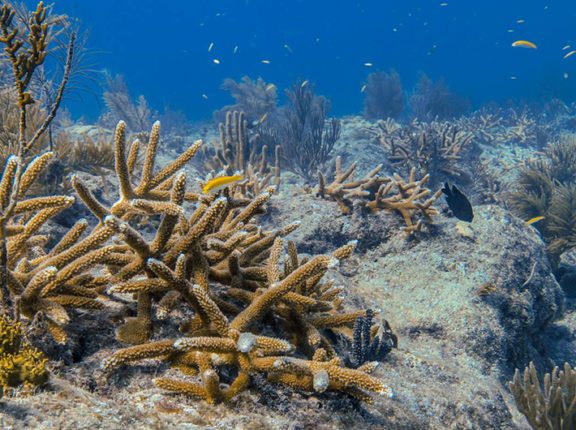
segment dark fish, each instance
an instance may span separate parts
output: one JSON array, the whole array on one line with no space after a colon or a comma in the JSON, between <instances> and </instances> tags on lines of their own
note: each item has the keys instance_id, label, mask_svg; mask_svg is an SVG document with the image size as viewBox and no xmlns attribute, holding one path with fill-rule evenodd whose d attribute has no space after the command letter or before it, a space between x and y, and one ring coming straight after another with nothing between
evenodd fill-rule
<instances>
[{"instance_id":1,"label":"dark fish","mask_svg":"<svg viewBox=\"0 0 576 430\"><path fill-rule=\"evenodd\" d=\"M454 185L451 186L446 182L443 189L442 187L442 191L445 195L447 203L454 216L463 221L472 222L474 215L472 206L470 202L466 196Z\"/></svg>"}]
</instances>

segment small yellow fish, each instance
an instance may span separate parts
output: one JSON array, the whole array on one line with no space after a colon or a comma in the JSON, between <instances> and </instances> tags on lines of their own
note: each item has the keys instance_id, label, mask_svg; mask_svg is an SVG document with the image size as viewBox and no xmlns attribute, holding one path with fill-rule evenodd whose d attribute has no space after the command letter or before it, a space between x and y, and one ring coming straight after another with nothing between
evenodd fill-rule
<instances>
[{"instance_id":1,"label":"small yellow fish","mask_svg":"<svg viewBox=\"0 0 576 430\"><path fill-rule=\"evenodd\" d=\"M535 223L544 219L546 218L543 216L536 216L526 221L527 224L531 225Z\"/></svg>"},{"instance_id":2,"label":"small yellow fish","mask_svg":"<svg viewBox=\"0 0 576 430\"><path fill-rule=\"evenodd\" d=\"M220 60L216 59L213 59L213 63L218 65L219 63L220 65Z\"/></svg>"},{"instance_id":3,"label":"small yellow fish","mask_svg":"<svg viewBox=\"0 0 576 430\"><path fill-rule=\"evenodd\" d=\"M274 84L271 83L266 86L265 91L271 91L275 89L276 88L275 84Z\"/></svg>"},{"instance_id":4,"label":"small yellow fish","mask_svg":"<svg viewBox=\"0 0 576 430\"><path fill-rule=\"evenodd\" d=\"M576 53L576 50L573 50L569 52L563 56L563 60L564 59L568 58Z\"/></svg>"},{"instance_id":5,"label":"small yellow fish","mask_svg":"<svg viewBox=\"0 0 576 430\"><path fill-rule=\"evenodd\" d=\"M571 48L571 45L566 45L562 48L563 52L565 50L567 50Z\"/></svg>"},{"instance_id":6,"label":"small yellow fish","mask_svg":"<svg viewBox=\"0 0 576 430\"><path fill-rule=\"evenodd\" d=\"M361 93L364 93L367 87L367 85L365 84L363 85L362 85L361 89Z\"/></svg>"},{"instance_id":7,"label":"small yellow fish","mask_svg":"<svg viewBox=\"0 0 576 430\"><path fill-rule=\"evenodd\" d=\"M513 42L511 46L514 47L520 47L524 48L537 49L537 45L532 42L525 40L520 40Z\"/></svg>"},{"instance_id":8,"label":"small yellow fish","mask_svg":"<svg viewBox=\"0 0 576 430\"><path fill-rule=\"evenodd\" d=\"M304 80L301 84L301 88L303 88L308 85L309 81L308 80Z\"/></svg>"},{"instance_id":9,"label":"small yellow fish","mask_svg":"<svg viewBox=\"0 0 576 430\"><path fill-rule=\"evenodd\" d=\"M210 52L214 46L214 44L212 41L209 45L208 50L208 52Z\"/></svg>"},{"instance_id":10,"label":"small yellow fish","mask_svg":"<svg viewBox=\"0 0 576 430\"><path fill-rule=\"evenodd\" d=\"M238 45L236 45L233 50L233 54L236 54L238 50L239 46L238 48Z\"/></svg>"},{"instance_id":11,"label":"small yellow fish","mask_svg":"<svg viewBox=\"0 0 576 430\"><path fill-rule=\"evenodd\" d=\"M373 65L373 63L367 62L363 64L365 65L363 66L368 67L372 67Z\"/></svg>"},{"instance_id":12,"label":"small yellow fish","mask_svg":"<svg viewBox=\"0 0 576 430\"><path fill-rule=\"evenodd\" d=\"M268 112L267 112L263 114L258 121L258 125L262 124L266 120L268 116Z\"/></svg>"},{"instance_id":13,"label":"small yellow fish","mask_svg":"<svg viewBox=\"0 0 576 430\"><path fill-rule=\"evenodd\" d=\"M233 175L231 176L223 176L214 178L206 182L206 183L203 187L202 192L205 194L213 194L229 186L242 180L244 176L240 175Z\"/></svg>"},{"instance_id":14,"label":"small yellow fish","mask_svg":"<svg viewBox=\"0 0 576 430\"><path fill-rule=\"evenodd\" d=\"M266 64L270 64L270 60L265 59L260 61L262 62L260 63Z\"/></svg>"}]
</instances>

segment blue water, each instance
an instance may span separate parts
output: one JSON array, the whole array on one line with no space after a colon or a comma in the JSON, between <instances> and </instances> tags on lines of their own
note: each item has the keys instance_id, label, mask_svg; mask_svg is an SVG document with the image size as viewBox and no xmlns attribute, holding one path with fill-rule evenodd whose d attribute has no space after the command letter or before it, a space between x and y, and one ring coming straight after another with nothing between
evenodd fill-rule
<instances>
[{"instance_id":1,"label":"blue water","mask_svg":"<svg viewBox=\"0 0 576 430\"><path fill-rule=\"evenodd\" d=\"M59 0L54 11L80 18L83 28L91 31L89 45L95 53L92 57L97 69L123 74L133 95L144 94L152 107L160 112L165 106L184 111L191 119L209 118L213 111L233 101L220 87L224 78L261 77L284 88L298 78L307 79L316 84L316 91L332 99L333 113L339 115L360 112L362 105L361 88L369 72L394 68L400 73L404 87L408 92L422 71L435 79L443 76L453 90L469 98L475 106L491 101L504 102L509 99L537 102L550 97L559 97L568 102L576 99L576 55L564 60L562 48L568 44L576 45L576 0L541 1L493 0L476 1L448 0L444 6L442 1L378 0L285 0L179 0L101 1ZM86 94L80 103L76 97L68 103L75 115L97 116L102 106L99 94ZM539 45L537 50L512 48L510 43L519 39L527 39Z\"/></svg>"}]
</instances>

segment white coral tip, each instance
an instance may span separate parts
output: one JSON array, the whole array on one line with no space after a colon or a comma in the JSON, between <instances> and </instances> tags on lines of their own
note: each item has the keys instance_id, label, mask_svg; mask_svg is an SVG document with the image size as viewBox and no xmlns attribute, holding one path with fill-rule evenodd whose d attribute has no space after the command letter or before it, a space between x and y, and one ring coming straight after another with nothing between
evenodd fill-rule
<instances>
[{"instance_id":1,"label":"white coral tip","mask_svg":"<svg viewBox=\"0 0 576 430\"><path fill-rule=\"evenodd\" d=\"M173 344L173 347L178 350L181 350L185 349L187 342L187 340L183 338L179 338L181 339L177 339Z\"/></svg>"},{"instance_id":2,"label":"white coral tip","mask_svg":"<svg viewBox=\"0 0 576 430\"><path fill-rule=\"evenodd\" d=\"M339 265L339 261L337 258L333 257L328 261L327 268L330 269L337 267Z\"/></svg>"}]
</instances>

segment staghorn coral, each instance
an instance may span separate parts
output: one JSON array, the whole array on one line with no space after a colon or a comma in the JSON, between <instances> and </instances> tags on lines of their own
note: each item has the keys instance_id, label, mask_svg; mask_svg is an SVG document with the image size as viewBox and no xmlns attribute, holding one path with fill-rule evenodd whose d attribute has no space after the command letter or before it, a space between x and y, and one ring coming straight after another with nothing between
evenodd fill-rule
<instances>
[{"instance_id":1,"label":"staghorn coral","mask_svg":"<svg viewBox=\"0 0 576 430\"><path fill-rule=\"evenodd\" d=\"M274 149L274 167L268 163L269 153L269 146L260 144L260 135L250 136L245 117L243 112L234 111L226 113L225 122L219 124L219 141L213 141L212 150L203 147L203 156L204 166L210 170L209 179L217 175L232 175L239 171L244 177L244 181L230 188L231 195L239 198L244 197L255 197L272 184L278 187L280 183L280 148L278 144Z\"/></svg>"},{"instance_id":2,"label":"staghorn coral","mask_svg":"<svg viewBox=\"0 0 576 430\"><path fill-rule=\"evenodd\" d=\"M422 226L422 219L429 223L432 217L438 213L433 204L442 195L440 190L431 195L431 190L425 187L429 179L429 175L424 176L421 180L416 180L415 168L411 170L408 181L403 180L397 173L392 177L378 176L383 165L379 165L359 180L354 179L356 164L354 163L343 172L341 164L341 158L337 156L336 161L334 181L328 184L323 174L319 173L319 183L317 195L322 198L331 198L337 202L343 214L350 214L356 201L361 206L371 211L386 210L395 211L401 214L406 224L405 232L410 233L420 230ZM416 222L417 216L422 216Z\"/></svg>"},{"instance_id":3,"label":"staghorn coral","mask_svg":"<svg viewBox=\"0 0 576 430\"><path fill-rule=\"evenodd\" d=\"M0 398L4 395L14 395L17 389L20 393L25 393L30 392L42 386L48 381L49 375L46 365L48 360L44 357L42 353L34 348L25 341L22 331L22 324L0 316Z\"/></svg>"},{"instance_id":4,"label":"staghorn coral","mask_svg":"<svg viewBox=\"0 0 576 430\"><path fill-rule=\"evenodd\" d=\"M510 109L507 119L507 141L522 145L532 145L538 143L538 132L536 120L527 112L519 112L513 109Z\"/></svg>"},{"instance_id":5,"label":"staghorn coral","mask_svg":"<svg viewBox=\"0 0 576 430\"><path fill-rule=\"evenodd\" d=\"M105 208L88 193L79 181L74 181L78 192L102 223L100 230L113 231L127 246L113 251L107 262L114 285L108 290L111 295L136 294L137 317L127 319L117 330L118 340L135 345L115 352L103 362L104 369L110 370L121 365L151 358L163 359L187 375L200 375L199 383L160 376L154 381L160 388L200 397L210 402L228 400L245 388L254 373L264 373L273 381L289 386L318 391L336 389L368 401L367 391L389 393L385 385L369 374L376 366L355 370L344 367L337 355L330 332L351 336L352 325L365 311L343 312L342 289L322 280L324 274L352 253L355 244L349 244L328 255L315 256L308 260L299 258L294 243L289 243L285 259L283 237L298 227L297 223L273 231L263 231L252 218L262 211L273 190L269 189L247 202L240 202L226 195L222 197L193 195L198 206L189 217L185 217L183 205L186 198L186 177L184 172L158 182L152 170L159 129L158 123L153 130L139 185L133 189L129 170L124 124L119 124L116 135L116 173L120 180L121 198L110 208ZM194 317L180 321L180 330L185 338L150 341L155 325L170 317L175 306L186 306L192 310ZM161 215L161 221L153 238L148 240L129 224L138 217ZM134 194L139 190L146 190L149 183L167 184L168 199L162 200L163 193ZM288 336L288 340L275 337L273 333ZM288 355L296 350L298 355Z\"/></svg>"},{"instance_id":6,"label":"staghorn coral","mask_svg":"<svg viewBox=\"0 0 576 430\"><path fill-rule=\"evenodd\" d=\"M474 134L474 140L480 144L497 146L496 145L508 143L509 136L503 115L500 110L492 111L487 109L483 109L468 116L464 116L456 121L460 128Z\"/></svg>"},{"instance_id":7,"label":"staghorn coral","mask_svg":"<svg viewBox=\"0 0 576 430\"><path fill-rule=\"evenodd\" d=\"M484 108L468 116L464 116L455 121L457 125L463 130L474 135L474 139L478 144L493 146L504 144L512 144L526 146L532 146L539 145L546 141L550 130L548 130L537 121L536 115L527 110L517 110L512 108L505 110Z\"/></svg>"},{"instance_id":8,"label":"staghorn coral","mask_svg":"<svg viewBox=\"0 0 576 430\"><path fill-rule=\"evenodd\" d=\"M31 320L42 316L50 333L59 343L66 342L66 335L63 328L69 320L69 316L65 308L101 309L104 305L96 300L98 296L98 286L102 284L102 280L96 282L93 276L80 276L96 265L104 261L108 255L115 250L116 246L99 247L114 233L111 231L95 230L84 239L79 238L87 226L86 221L80 221L54 246L48 251L45 246L48 238L40 233L42 226L53 216L72 205L74 198L65 196L53 196L30 198L23 197L52 157L53 153L46 153L32 160L22 175L18 194L14 197L19 201L14 205L10 219L6 226L8 237L6 243L6 270L8 298L10 302L18 302L16 313ZM3 208L8 204L10 193L14 194L12 186L16 172L16 158L11 156L6 165L0 186L0 198Z\"/></svg>"},{"instance_id":9,"label":"staghorn coral","mask_svg":"<svg viewBox=\"0 0 576 430\"><path fill-rule=\"evenodd\" d=\"M29 241L40 226L51 216L70 203L70 198L49 197L20 202L45 165L49 155L43 155L27 164L27 159L49 128L56 115L62 101L69 78L74 57L75 33L70 34L62 78L52 103L47 107L45 116L35 129L31 129L29 107L37 101L31 85L35 73L39 72L48 54L49 43L54 29L54 22L49 22L47 8L40 1L35 11L18 13L13 4L5 2L0 10L0 41L4 46L4 54L11 65L13 82L18 110L18 129L10 150L14 150L15 154L7 159L0 184L0 295L3 314L9 316L15 315L9 283L15 284L11 281L10 262L16 257L11 253L16 249L29 246ZM22 214L39 211L34 217L27 219ZM15 236L9 244L9 236Z\"/></svg>"},{"instance_id":10,"label":"staghorn coral","mask_svg":"<svg viewBox=\"0 0 576 430\"><path fill-rule=\"evenodd\" d=\"M429 123L414 121L403 127L397 127L391 122L379 122L377 130L373 131L376 135L380 143L388 153L388 157L394 166L401 169L407 173L414 167L420 175L430 175L430 182L433 187L447 180L467 180L467 175L460 162L464 155L468 153L473 141L473 134L450 122L440 122L434 121Z\"/></svg>"},{"instance_id":11,"label":"staghorn coral","mask_svg":"<svg viewBox=\"0 0 576 430\"><path fill-rule=\"evenodd\" d=\"M576 371L566 362L562 371L555 367L551 373L545 374L542 388L533 363L531 362L521 375L517 368L513 380L509 383L509 387L515 399L518 409L524 414L532 428L536 430L556 430L573 428L576 421Z\"/></svg>"},{"instance_id":12,"label":"staghorn coral","mask_svg":"<svg viewBox=\"0 0 576 430\"><path fill-rule=\"evenodd\" d=\"M265 278L259 283L263 286L255 292L240 283L235 287L233 281L224 296L212 298L210 291L186 279L186 255L179 255L174 271L158 260L148 260L147 266L167 284L164 288L172 288L182 294L197 313L194 323L188 325L188 337L157 341L117 351L103 362L103 368L109 371L119 366L149 358L164 359L187 375L199 375L199 382L191 382L164 377L156 378L154 384L167 390L203 398L212 403L229 400L248 385L251 374L264 373L274 382L309 391L324 392L327 388L342 391L369 401L368 391L389 394L389 389L379 380L368 375L376 368L373 364L357 370L349 369L343 366L330 341L322 332L329 330L343 331L365 312L340 313L341 299L337 297L341 289L320 282L323 275L341 259L350 255L354 245L347 245L330 256L316 256L306 262L300 261L294 253L289 256L283 270L278 264L283 240L276 238L266 265ZM277 321L292 338L292 343L282 339L252 333L263 324L264 316L271 313L278 316ZM232 310L223 297L234 298L246 304L243 308L234 310L231 319L225 315ZM227 377L224 368L237 367L236 377ZM295 348L308 359L288 356ZM150 289L155 283L150 279L147 286L140 284L138 288ZM226 388L221 388L221 382L227 382Z\"/></svg>"},{"instance_id":13,"label":"staghorn coral","mask_svg":"<svg viewBox=\"0 0 576 430\"><path fill-rule=\"evenodd\" d=\"M397 118L401 115L404 108L404 97L399 75L394 69L388 73L384 72L375 72L368 75L365 89L364 110L364 115L370 119L378 119Z\"/></svg>"}]
</instances>

